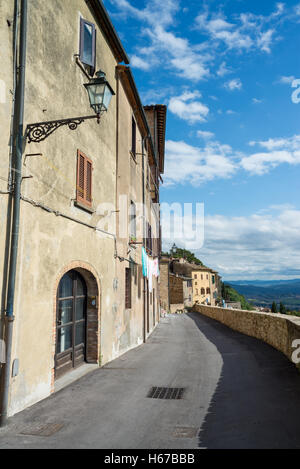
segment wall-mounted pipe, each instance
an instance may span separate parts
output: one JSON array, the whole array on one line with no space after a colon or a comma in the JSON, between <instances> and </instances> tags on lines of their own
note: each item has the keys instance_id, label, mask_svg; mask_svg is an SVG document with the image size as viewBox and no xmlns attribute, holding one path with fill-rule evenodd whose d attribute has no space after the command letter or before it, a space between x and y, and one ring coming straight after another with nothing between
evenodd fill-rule
<instances>
[{"instance_id":1,"label":"wall-mounted pipe","mask_svg":"<svg viewBox=\"0 0 300 469\"><path fill-rule=\"evenodd\" d=\"M0 426L5 425L7 420L12 354L12 347L14 316L14 307L16 276L19 236L20 212L21 189L22 175L22 168L24 120L24 104L25 86L26 64L27 30L27 0L21 0L20 25L19 60L15 106L13 129L13 156L12 161L13 195L13 212L12 227L10 247L10 259L7 289L6 318L6 363L4 369L3 380L3 384L1 396L1 405Z\"/></svg>"}]
</instances>

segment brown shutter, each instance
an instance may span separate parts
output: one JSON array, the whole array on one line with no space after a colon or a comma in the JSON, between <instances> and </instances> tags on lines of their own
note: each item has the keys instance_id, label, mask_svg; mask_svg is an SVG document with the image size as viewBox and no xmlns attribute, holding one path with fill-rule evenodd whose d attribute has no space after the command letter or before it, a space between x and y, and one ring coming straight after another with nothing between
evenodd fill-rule
<instances>
[{"instance_id":1,"label":"brown shutter","mask_svg":"<svg viewBox=\"0 0 300 469\"><path fill-rule=\"evenodd\" d=\"M86 160L86 199L87 203L92 204L92 163L88 160Z\"/></svg>"},{"instance_id":2,"label":"brown shutter","mask_svg":"<svg viewBox=\"0 0 300 469\"><path fill-rule=\"evenodd\" d=\"M125 308L127 309L131 309L132 306L131 305L132 301L131 298L131 270L130 268L126 268L125 271Z\"/></svg>"},{"instance_id":3,"label":"brown shutter","mask_svg":"<svg viewBox=\"0 0 300 469\"><path fill-rule=\"evenodd\" d=\"M93 206L92 205L92 161L86 157L83 153L78 150L77 165L77 192L76 201L89 207Z\"/></svg>"}]
</instances>

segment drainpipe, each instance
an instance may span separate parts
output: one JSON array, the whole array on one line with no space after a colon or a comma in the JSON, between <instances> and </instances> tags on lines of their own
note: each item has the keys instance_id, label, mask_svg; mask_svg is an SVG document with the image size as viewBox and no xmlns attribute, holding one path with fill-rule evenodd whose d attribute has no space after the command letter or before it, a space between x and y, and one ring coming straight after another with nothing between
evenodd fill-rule
<instances>
[{"instance_id":1,"label":"drainpipe","mask_svg":"<svg viewBox=\"0 0 300 469\"><path fill-rule=\"evenodd\" d=\"M142 183L142 188L143 210L143 245L145 249L145 232L146 234L145 227L145 142L148 137L144 138L142 138L142 176L143 174ZM146 343L147 338L146 329L146 320L147 322L146 313L146 280L144 276L143 277L143 318L144 316L143 327L144 327L143 334L144 343Z\"/></svg>"},{"instance_id":2,"label":"drainpipe","mask_svg":"<svg viewBox=\"0 0 300 469\"><path fill-rule=\"evenodd\" d=\"M14 0L13 36L13 47L12 51L13 55L13 92L12 105L11 120L10 139L9 164L8 187L9 196L8 197L7 212L6 221L7 219L6 230L6 234L5 253L3 274L2 283L1 313L0 322L0 339L3 339L4 326L3 328L5 308L6 308L7 286L8 267L9 257L10 230L11 228L12 200L11 189L12 191L12 173L11 169L12 165L12 161L13 149L15 145L15 130L16 126L14 117L15 113L16 91L17 60L18 40L18 20L20 0Z\"/></svg>"},{"instance_id":3,"label":"drainpipe","mask_svg":"<svg viewBox=\"0 0 300 469\"><path fill-rule=\"evenodd\" d=\"M12 352L12 345L14 317L14 303L15 295L16 273L18 254L19 228L20 218L20 202L21 198L22 166L23 145L24 141L23 132L24 108L25 80L26 56L27 34L27 0L21 0L20 39L18 81L15 108L15 120L13 142L16 138L16 143L14 150L12 165L13 191L13 209L12 232L10 247L10 260L7 293L6 316L6 362L4 370L3 387L1 398L1 407L0 426L5 426L7 419L9 392Z\"/></svg>"}]
</instances>

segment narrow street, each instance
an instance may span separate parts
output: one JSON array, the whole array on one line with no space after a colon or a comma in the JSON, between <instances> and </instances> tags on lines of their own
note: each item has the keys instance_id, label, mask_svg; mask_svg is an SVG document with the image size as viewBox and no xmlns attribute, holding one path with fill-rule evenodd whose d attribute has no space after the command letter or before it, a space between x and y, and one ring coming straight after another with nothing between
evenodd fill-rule
<instances>
[{"instance_id":1,"label":"narrow street","mask_svg":"<svg viewBox=\"0 0 300 469\"><path fill-rule=\"evenodd\" d=\"M235 332L212 320L192 312L188 315L175 315L164 318L147 343L55 394L50 398L12 418L8 427L0 431L0 448L84 448L129 449L262 448L300 448L300 375L294 366L281 354L265 344ZM185 388L182 399L178 400L147 398L151 387ZM25 435L32 430L48 424L60 425L60 429L48 437Z\"/></svg>"}]
</instances>

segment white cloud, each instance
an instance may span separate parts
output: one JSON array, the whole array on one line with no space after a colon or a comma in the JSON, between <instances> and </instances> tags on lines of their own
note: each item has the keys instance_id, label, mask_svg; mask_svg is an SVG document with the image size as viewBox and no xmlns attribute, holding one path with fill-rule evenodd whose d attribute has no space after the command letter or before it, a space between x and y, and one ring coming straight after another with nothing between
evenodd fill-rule
<instances>
[{"instance_id":1,"label":"white cloud","mask_svg":"<svg viewBox=\"0 0 300 469\"><path fill-rule=\"evenodd\" d=\"M259 15L255 15L251 13L243 13L231 22L222 14L209 13L207 10L203 13L199 14L196 19L196 25L200 31L206 33L209 37L216 45L223 44L229 50L236 50L240 52L244 51L257 50L267 53L271 53L271 47L276 39L276 25L280 22L285 10L285 5L277 2L275 11L268 16Z\"/></svg>"},{"instance_id":2,"label":"white cloud","mask_svg":"<svg viewBox=\"0 0 300 469\"><path fill-rule=\"evenodd\" d=\"M166 160L165 183L168 185L189 183L195 186L198 186L205 182L219 178L229 178L235 173L237 166L234 158L238 155L235 155L230 146L221 144L217 142L207 142L203 148L191 146L182 141L172 141L170 140L166 142Z\"/></svg>"},{"instance_id":3,"label":"white cloud","mask_svg":"<svg viewBox=\"0 0 300 469\"><path fill-rule=\"evenodd\" d=\"M206 63L212 58L207 54L203 52L203 46L192 45L189 40L181 37L168 30L174 23L175 16L179 9L179 2L176 0L165 0L163 3L159 0L153 0L143 9L134 8L128 0L109 0L124 14L132 16L149 25L143 29L143 36L150 38L150 45L147 47L139 48L138 53L133 56L133 66L147 70L156 66L163 64L172 69L178 74L184 74L185 78L189 79L196 82L208 77L210 73Z\"/></svg>"},{"instance_id":4,"label":"white cloud","mask_svg":"<svg viewBox=\"0 0 300 469\"><path fill-rule=\"evenodd\" d=\"M293 76L282 76L279 80L278 82L282 84L292 85L293 81L294 83L295 77Z\"/></svg>"},{"instance_id":5,"label":"white cloud","mask_svg":"<svg viewBox=\"0 0 300 469\"><path fill-rule=\"evenodd\" d=\"M239 78L228 81L224 86L225 88L230 91L241 90L243 85L242 84L241 80Z\"/></svg>"},{"instance_id":6,"label":"white cloud","mask_svg":"<svg viewBox=\"0 0 300 469\"><path fill-rule=\"evenodd\" d=\"M209 140L213 138L214 138L215 134L213 132L205 131L199 131L201 130L197 131L197 137L201 138L205 140Z\"/></svg>"},{"instance_id":7,"label":"white cloud","mask_svg":"<svg viewBox=\"0 0 300 469\"><path fill-rule=\"evenodd\" d=\"M252 101L254 104L260 104L264 101L262 100L257 98L253 98Z\"/></svg>"},{"instance_id":8,"label":"white cloud","mask_svg":"<svg viewBox=\"0 0 300 469\"><path fill-rule=\"evenodd\" d=\"M217 75L221 77L225 76L226 75L231 73L231 70L228 68L227 67L226 62L222 62L217 72Z\"/></svg>"},{"instance_id":9,"label":"white cloud","mask_svg":"<svg viewBox=\"0 0 300 469\"><path fill-rule=\"evenodd\" d=\"M156 60L158 55L160 55L162 61L166 63L180 75L184 74L185 78L195 81L198 81L208 77L210 72L207 66L207 62L211 57L197 51L187 39L179 37L172 33L167 31L158 24L154 29L146 29L145 32L151 39L151 52ZM164 59L167 55L168 59Z\"/></svg>"},{"instance_id":10,"label":"white cloud","mask_svg":"<svg viewBox=\"0 0 300 469\"><path fill-rule=\"evenodd\" d=\"M253 141L249 142L249 145L253 147L257 145L268 151L252 154L241 159L241 166L246 170L253 174L261 175L270 171L270 169L278 167L281 164L300 165L300 135L295 135L295 136L288 138L268 139L270 140L257 142Z\"/></svg>"},{"instance_id":11,"label":"white cloud","mask_svg":"<svg viewBox=\"0 0 300 469\"><path fill-rule=\"evenodd\" d=\"M185 91L182 95L175 97L171 97L169 104L169 110L180 118L189 122L190 123L201 122L205 122L207 117L209 113L209 108L197 99L202 97L199 92L193 92Z\"/></svg>"},{"instance_id":12,"label":"white cloud","mask_svg":"<svg viewBox=\"0 0 300 469\"><path fill-rule=\"evenodd\" d=\"M275 168L281 164L286 163L294 165L296 164L300 164L300 151L293 153L286 151L274 151L269 153L258 153L242 158L241 162L241 166L246 170L252 174L261 175L268 173L270 169Z\"/></svg>"},{"instance_id":13,"label":"white cloud","mask_svg":"<svg viewBox=\"0 0 300 469\"><path fill-rule=\"evenodd\" d=\"M300 211L291 208L279 207L275 210L270 207L263 215L255 214L245 217L207 216L205 226L205 242L202 254L206 263L213 266L229 278L249 278L262 277L269 278L289 276L300 276L300 242L299 238L300 222Z\"/></svg>"},{"instance_id":14,"label":"white cloud","mask_svg":"<svg viewBox=\"0 0 300 469\"><path fill-rule=\"evenodd\" d=\"M260 34L257 40L257 44L260 49L265 52L270 53L271 53L271 49L273 37L275 33L276 32L272 29Z\"/></svg>"},{"instance_id":15,"label":"white cloud","mask_svg":"<svg viewBox=\"0 0 300 469\"><path fill-rule=\"evenodd\" d=\"M149 62L135 55L134 54L131 58L131 66L135 68L138 68L144 70L149 70L149 69L151 66Z\"/></svg>"},{"instance_id":16,"label":"white cloud","mask_svg":"<svg viewBox=\"0 0 300 469\"><path fill-rule=\"evenodd\" d=\"M275 150L287 150L296 151L300 149L300 135L294 135L294 136L287 138L282 138L270 139L266 141L251 141L248 145L253 146L257 145L270 151Z\"/></svg>"},{"instance_id":17,"label":"white cloud","mask_svg":"<svg viewBox=\"0 0 300 469\"><path fill-rule=\"evenodd\" d=\"M279 279L300 277L300 211L287 203L280 206L272 206L247 216L206 215L205 220L205 237L204 246L200 249L196 242L190 242L185 239L181 239L181 245L193 250L200 259L207 265L216 269L227 279ZM171 244L172 240L167 239L164 243ZM196 225L201 224L203 220L197 220ZM176 240L179 246L180 240ZM162 232L164 236L164 226Z\"/></svg>"}]
</instances>

